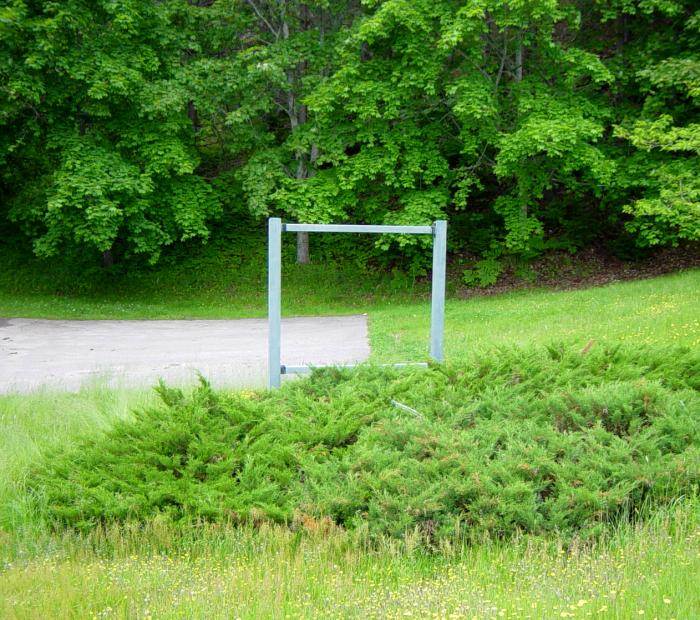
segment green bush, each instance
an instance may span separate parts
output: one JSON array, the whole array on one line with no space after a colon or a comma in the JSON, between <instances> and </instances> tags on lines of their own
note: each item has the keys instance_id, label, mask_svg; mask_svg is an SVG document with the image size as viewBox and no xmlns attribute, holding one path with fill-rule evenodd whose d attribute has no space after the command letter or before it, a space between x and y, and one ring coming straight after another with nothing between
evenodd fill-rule
<instances>
[{"instance_id":1,"label":"green bush","mask_svg":"<svg viewBox=\"0 0 700 620\"><path fill-rule=\"evenodd\" d=\"M146 520L158 514L176 520L279 521L294 527L328 517L345 528L365 528L370 534L400 537L417 531L433 543L458 531L469 536L510 536L518 532L594 535L606 525L698 491L700 475L700 353L686 349L595 348L584 352L561 346L544 349L500 349L462 363L414 370L362 367L354 371L331 369L317 371L310 379L291 382L277 392L214 393L205 383L190 395L160 386L163 406L138 412L132 421L120 422L104 436L52 455L30 475L29 485L41 511L57 527L88 528L103 522Z\"/></svg>"}]
</instances>

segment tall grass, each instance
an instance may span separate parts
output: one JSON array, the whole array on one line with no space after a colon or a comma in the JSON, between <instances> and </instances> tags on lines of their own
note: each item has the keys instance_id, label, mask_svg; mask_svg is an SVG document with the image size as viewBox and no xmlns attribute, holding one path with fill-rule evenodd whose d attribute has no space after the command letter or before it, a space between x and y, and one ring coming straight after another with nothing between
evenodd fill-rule
<instances>
[{"instance_id":1,"label":"tall grass","mask_svg":"<svg viewBox=\"0 0 700 620\"><path fill-rule=\"evenodd\" d=\"M125 527L65 537L51 553L25 560L16 559L6 564L0 576L0 616L10 618L409 618L584 618L697 618L700 614L700 590L696 585L700 570L700 531L697 504L681 501L643 524L632 526L624 523L595 544L587 545L528 537L506 543L490 542L464 548L446 546L441 555L425 555L405 542L388 541L383 545L365 546L359 536L336 530L303 537L285 528L267 527L255 531L248 527L232 529L206 526L191 530L156 522L141 528Z\"/></svg>"},{"instance_id":2,"label":"tall grass","mask_svg":"<svg viewBox=\"0 0 700 620\"><path fill-rule=\"evenodd\" d=\"M26 517L31 509L24 488L28 467L37 462L50 450L59 447L70 447L86 437L94 437L111 427L115 421L129 418L135 409L153 403L158 397L151 391L139 391L108 388L99 384L93 384L76 393L65 393L49 390L38 390L30 394L0 395L0 529L20 531L34 521Z\"/></svg>"}]
</instances>

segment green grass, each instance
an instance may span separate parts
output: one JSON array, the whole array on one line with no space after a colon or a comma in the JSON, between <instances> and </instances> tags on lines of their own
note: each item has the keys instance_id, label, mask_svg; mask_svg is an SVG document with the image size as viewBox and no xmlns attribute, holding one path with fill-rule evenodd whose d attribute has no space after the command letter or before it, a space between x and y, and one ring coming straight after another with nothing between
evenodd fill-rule
<instances>
[{"instance_id":1,"label":"green grass","mask_svg":"<svg viewBox=\"0 0 700 620\"><path fill-rule=\"evenodd\" d=\"M151 405L157 400L157 396L151 391L116 390L93 384L76 393L63 393L46 390L40 390L29 395L17 394L0 396L0 513L0 531L21 531L28 527L31 536L35 529L24 487L28 468L40 460L49 450L73 445L85 437L95 437L109 428L118 420L129 418L133 414L133 409Z\"/></svg>"},{"instance_id":2,"label":"green grass","mask_svg":"<svg viewBox=\"0 0 700 620\"><path fill-rule=\"evenodd\" d=\"M244 238L236 237L211 244L209 248L194 247L186 254L166 260L153 269L106 271L93 266L77 273L74 264L57 261L41 261L9 247L0 247L0 317L100 319L254 318L266 316L266 262L264 233L256 229ZM700 301L700 268L669 276L590 289L561 292L531 290L490 297L457 298L467 293L460 285L460 273L454 273L448 284L447 323L448 353L455 354L486 344L509 342L524 344L566 338L604 338L661 343L700 344L700 327L696 311ZM285 243L286 259L283 271L283 312L284 316L370 313L373 344L378 355L397 359L409 356L425 356L428 333L430 284L426 278L413 279L398 270L389 273L368 267L363 261L352 262L327 257L328 250L317 246L314 265L293 264L293 243ZM347 238L327 237L324 242L331 247L347 242Z\"/></svg>"},{"instance_id":3,"label":"green grass","mask_svg":"<svg viewBox=\"0 0 700 620\"><path fill-rule=\"evenodd\" d=\"M403 545L368 549L344 532L334 531L303 537L283 528L265 528L261 531L205 527L192 532L155 523L143 530L121 529L94 533L85 539L66 537L47 554L8 562L0 574L0 616L7 618L328 618L587 618L697 618L700 614L700 524L697 506L681 502L642 525L621 527L596 545L562 547L559 541L525 538L507 544L487 543L466 548L444 548L442 554L428 556Z\"/></svg>"},{"instance_id":4,"label":"green grass","mask_svg":"<svg viewBox=\"0 0 700 620\"><path fill-rule=\"evenodd\" d=\"M465 300L449 299L446 308L446 355L448 359L456 359L471 351L501 344L529 345L563 340L585 344L589 341L663 345L680 344L695 347L700 346L700 269L652 279L627 282L587 289L564 291L533 290L485 297L473 297ZM411 360L425 357L429 326L429 313L426 304L410 304L398 302L370 310L370 333L373 353L376 360L391 361Z\"/></svg>"},{"instance_id":5,"label":"green grass","mask_svg":"<svg viewBox=\"0 0 700 620\"><path fill-rule=\"evenodd\" d=\"M449 359L496 344L539 344L563 340L584 343L591 341L700 346L700 268L662 277L571 291L529 290L500 295L457 298L465 291L450 283L446 308L446 352ZM109 274L98 271L77 279L73 271L10 253L0 265L0 316L34 318L118 319L233 318L265 317L266 310L265 256L259 253L249 258L237 250L200 253L188 260L166 264L150 272ZM283 283L283 312L284 316L369 313L373 359L377 361L417 360L426 358L429 326L429 284L422 280L415 281L398 272L391 276L347 264L285 265Z\"/></svg>"},{"instance_id":6,"label":"green grass","mask_svg":"<svg viewBox=\"0 0 700 620\"><path fill-rule=\"evenodd\" d=\"M29 514L25 486L28 469L56 446L75 445L108 429L115 420L129 418L132 407L151 406L155 397L151 392L114 391L94 386L74 395L43 392L21 396L0 396L0 502L4 519L0 524L0 617L19 618L149 617L159 618L380 617L550 618L554 617L669 618L700 618L700 520L697 500L679 500L640 525L621 525L590 546L564 539L524 537L506 544L487 541L467 548L443 546L441 554L427 555L411 547L411 541L386 542L370 550L362 537L336 530L304 534L266 525L262 531L218 526L187 530L156 521L140 527L127 526L83 535L48 532ZM562 339L583 345L595 339L594 349L604 343L682 344L696 349L700 343L700 269L655 279L568 292L534 291L447 301L447 353L454 361L498 343L545 344ZM196 275L185 274L181 291L171 278L157 286L136 284L116 288L112 293L51 291L49 278L32 289L29 283L0 277L0 315L146 318L194 316L220 317L259 316L264 309L264 294L245 288L220 297L225 285L197 288ZM369 311L373 353L378 360L424 357L428 322L426 292L398 278L392 283L359 282L361 293L351 295L343 286L350 281L342 273L310 288L302 269L296 298L287 296L286 314ZM293 267L286 280L297 277Z\"/></svg>"},{"instance_id":7,"label":"green grass","mask_svg":"<svg viewBox=\"0 0 700 620\"><path fill-rule=\"evenodd\" d=\"M193 277L190 273L181 280L175 277L164 281L156 280L144 282L142 286L134 283L116 284L113 288L106 285L103 291L85 293L68 293L40 290L36 292L0 285L0 316L29 318L120 319L170 319L203 318L210 319L255 318L266 316L267 309L266 284L264 274L254 273L248 281L233 271L230 282L205 282L201 287L191 281ZM303 268L291 266L284 274L283 311L286 315L316 315L360 313L397 299L412 300L422 297L427 299L425 286L420 285L413 289L401 278L395 284L378 274L355 275L334 267L312 265Z\"/></svg>"},{"instance_id":8,"label":"green grass","mask_svg":"<svg viewBox=\"0 0 700 620\"><path fill-rule=\"evenodd\" d=\"M23 252L0 246L0 317L101 319L252 318L265 316L267 303L266 240L256 233L243 239L215 244L208 248L193 247L190 255L174 257L153 268L104 270L90 265L81 270L69 262L39 260ZM357 313L389 302L426 300L429 293L429 282L413 279L398 271L391 274L355 262L327 260L320 256L315 264L297 266L293 261L293 243L285 244L286 255L283 271L283 312L288 315L316 315Z\"/></svg>"}]
</instances>

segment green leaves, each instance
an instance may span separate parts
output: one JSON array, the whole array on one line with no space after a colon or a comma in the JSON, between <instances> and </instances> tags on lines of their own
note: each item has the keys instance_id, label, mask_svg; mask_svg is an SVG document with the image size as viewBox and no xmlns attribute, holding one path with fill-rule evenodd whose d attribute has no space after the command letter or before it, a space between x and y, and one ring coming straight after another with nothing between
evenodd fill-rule
<instances>
[{"instance_id":1,"label":"green leaves","mask_svg":"<svg viewBox=\"0 0 700 620\"><path fill-rule=\"evenodd\" d=\"M77 0L61 5L25 6L18 19L15 37L5 41L0 48L0 76L14 76L2 102L0 124L6 125L10 135L3 154L6 158L5 183L36 183L42 187L43 201L37 202L37 192L15 193L8 213L32 237L37 254L51 256L70 246L97 256L115 247L123 256L144 255L153 263L164 246L179 240L209 235L208 223L220 210L207 184L196 173L200 160L194 149L194 132L178 67L184 44L172 19L169 3L145 3L113 0L86 4Z\"/></svg>"},{"instance_id":2,"label":"green leaves","mask_svg":"<svg viewBox=\"0 0 700 620\"><path fill-rule=\"evenodd\" d=\"M679 17L679 28L672 42L664 37L664 45L657 44L651 51L646 65L637 72L645 96L644 107L639 117L615 128L615 136L627 141L639 151L630 158L629 173L622 182L636 190L632 200L623 205L622 211L631 217L625 227L637 237L640 246L677 245L684 241L700 240L700 125L697 121L700 116L700 48L697 37L698 12L689 19L681 20L685 12L678 2L676 10L667 7L666 13Z\"/></svg>"},{"instance_id":3,"label":"green leaves","mask_svg":"<svg viewBox=\"0 0 700 620\"><path fill-rule=\"evenodd\" d=\"M679 152L688 151L700 155L700 124L691 124L684 127L674 127L672 117L668 115L662 115L652 121L646 120L637 121L631 130L620 127L616 128L615 135L628 140L636 147L648 152L656 149L668 152Z\"/></svg>"},{"instance_id":4,"label":"green leaves","mask_svg":"<svg viewBox=\"0 0 700 620\"><path fill-rule=\"evenodd\" d=\"M690 0L606 0L587 4L557 0L416 0L326 1L220 0L209 2L111 0L41 3L13 0L0 11L0 186L9 213L44 256L68 247L96 255L107 249L156 261L163 247L184 239L207 237L221 211L218 199L259 219L275 214L291 219L419 224L444 216L467 223L449 242L456 251L482 254L484 275L493 280L498 261L528 259L556 244L574 249L594 240L615 244L615 237L632 235L638 245L676 244L697 238L698 102L700 98L700 14ZM375 254L401 251L418 270L430 260L414 239L398 243L388 238L378 242Z\"/></svg>"},{"instance_id":5,"label":"green leaves","mask_svg":"<svg viewBox=\"0 0 700 620\"><path fill-rule=\"evenodd\" d=\"M659 163L647 180L649 189L646 197L624 206L624 211L634 217L628 225L628 229L637 235L641 244L650 246L667 245L676 245L683 240L696 241L700 239L700 161L696 158L686 160L663 163Z\"/></svg>"}]
</instances>

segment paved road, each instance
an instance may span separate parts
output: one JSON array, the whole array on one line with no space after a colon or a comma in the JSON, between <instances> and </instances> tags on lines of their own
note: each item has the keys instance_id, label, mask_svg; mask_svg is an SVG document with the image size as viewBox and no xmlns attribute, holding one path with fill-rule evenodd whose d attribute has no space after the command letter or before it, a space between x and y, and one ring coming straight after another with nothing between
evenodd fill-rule
<instances>
[{"instance_id":1,"label":"paved road","mask_svg":"<svg viewBox=\"0 0 700 620\"><path fill-rule=\"evenodd\" d=\"M96 381L105 381L112 385L146 386L154 384L160 376L172 384L186 384L196 381L196 371L200 371L217 386L264 386L267 370L267 321L263 319L221 320L87 321L53 320L0 319L0 393L30 391L43 386L71 390ZM365 360L369 354L366 316L292 318L282 321L282 363L291 365L312 364L319 365L348 363Z\"/></svg>"}]
</instances>

